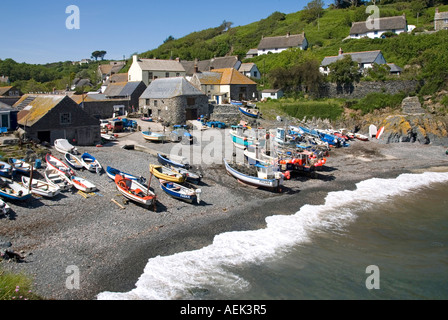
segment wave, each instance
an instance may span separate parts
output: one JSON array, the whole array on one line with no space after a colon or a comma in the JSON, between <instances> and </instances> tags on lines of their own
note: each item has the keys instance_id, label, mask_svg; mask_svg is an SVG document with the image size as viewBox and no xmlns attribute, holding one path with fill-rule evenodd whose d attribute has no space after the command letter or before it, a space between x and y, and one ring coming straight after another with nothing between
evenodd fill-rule
<instances>
[{"instance_id":1,"label":"wave","mask_svg":"<svg viewBox=\"0 0 448 320\"><path fill-rule=\"evenodd\" d=\"M243 292L250 288L250 283L233 271L248 264L261 264L273 259L277 259L289 251L293 246L310 242L313 232L342 228L356 219L356 210L381 202L390 201L392 197L404 194L416 189L429 186L434 183L443 183L448 181L448 173L427 172L420 174L403 174L394 179L381 179L375 178L363 181L357 184L355 190L331 192L327 195L324 205L304 205L296 214L271 216L266 218L267 226L264 230L228 232L216 236L212 244L199 250L179 253L169 256L150 258L143 273L136 284L136 288L127 293L105 292L98 294L97 299L102 300L156 300L193 299L198 293L206 292L210 289L220 294L231 294L235 292Z\"/></svg>"}]
</instances>

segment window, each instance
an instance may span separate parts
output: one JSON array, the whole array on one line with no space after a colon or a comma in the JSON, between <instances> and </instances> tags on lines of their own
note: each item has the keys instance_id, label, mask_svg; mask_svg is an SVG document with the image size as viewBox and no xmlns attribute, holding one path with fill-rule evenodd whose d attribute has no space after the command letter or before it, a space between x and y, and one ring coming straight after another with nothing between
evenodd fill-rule
<instances>
[{"instance_id":1,"label":"window","mask_svg":"<svg viewBox=\"0 0 448 320\"><path fill-rule=\"evenodd\" d=\"M151 72L149 72L148 75L149 80L152 80L153 78L153 73Z\"/></svg>"},{"instance_id":2,"label":"window","mask_svg":"<svg viewBox=\"0 0 448 320\"><path fill-rule=\"evenodd\" d=\"M158 101L156 100L154 100L154 107L157 107L158 105Z\"/></svg>"},{"instance_id":3,"label":"window","mask_svg":"<svg viewBox=\"0 0 448 320\"><path fill-rule=\"evenodd\" d=\"M258 75L257 71L254 71L254 77L258 77Z\"/></svg>"},{"instance_id":4,"label":"window","mask_svg":"<svg viewBox=\"0 0 448 320\"><path fill-rule=\"evenodd\" d=\"M210 85L210 90L214 90L214 85Z\"/></svg>"},{"instance_id":5,"label":"window","mask_svg":"<svg viewBox=\"0 0 448 320\"><path fill-rule=\"evenodd\" d=\"M187 98L187 105L190 106L195 105L195 98Z\"/></svg>"},{"instance_id":6,"label":"window","mask_svg":"<svg viewBox=\"0 0 448 320\"><path fill-rule=\"evenodd\" d=\"M60 124L62 125L67 124L71 124L71 114L69 113L61 113L60 116Z\"/></svg>"},{"instance_id":7,"label":"window","mask_svg":"<svg viewBox=\"0 0 448 320\"><path fill-rule=\"evenodd\" d=\"M176 77L179 77L180 75L180 73L176 73Z\"/></svg>"},{"instance_id":8,"label":"window","mask_svg":"<svg viewBox=\"0 0 448 320\"><path fill-rule=\"evenodd\" d=\"M166 72L165 77L168 78L170 77L170 73L168 72Z\"/></svg>"},{"instance_id":9,"label":"window","mask_svg":"<svg viewBox=\"0 0 448 320\"><path fill-rule=\"evenodd\" d=\"M150 104L150 99L146 99L146 105L149 106Z\"/></svg>"}]
</instances>

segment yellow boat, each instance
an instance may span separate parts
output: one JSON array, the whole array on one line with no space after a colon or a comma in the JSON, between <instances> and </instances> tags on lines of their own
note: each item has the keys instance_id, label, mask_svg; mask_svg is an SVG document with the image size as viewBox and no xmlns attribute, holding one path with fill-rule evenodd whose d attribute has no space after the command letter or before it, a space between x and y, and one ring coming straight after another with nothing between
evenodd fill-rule
<instances>
[{"instance_id":1,"label":"yellow boat","mask_svg":"<svg viewBox=\"0 0 448 320\"><path fill-rule=\"evenodd\" d=\"M150 164L149 168L151 174L160 179L172 182L179 183L184 183L186 180L186 175L170 169L164 166Z\"/></svg>"}]
</instances>

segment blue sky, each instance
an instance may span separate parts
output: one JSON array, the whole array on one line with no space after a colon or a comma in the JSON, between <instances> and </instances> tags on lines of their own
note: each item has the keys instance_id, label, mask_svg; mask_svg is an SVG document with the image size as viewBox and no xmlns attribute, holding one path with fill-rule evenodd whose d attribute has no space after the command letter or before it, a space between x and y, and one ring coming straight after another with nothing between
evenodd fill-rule
<instances>
[{"instance_id":1,"label":"blue sky","mask_svg":"<svg viewBox=\"0 0 448 320\"><path fill-rule=\"evenodd\" d=\"M0 59L11 58L18 62L41 64L62 61L75 61L90 57L94 50L104 50L108 52L105 59L118 59L127 58L136 52L144 52L158 47L169 36L180 38L192 32L218 26L225 20L233 22L233 26L245 25L265 18L276 10L287 14L301 10L311 0L260 0L254 1L228 0L224 1L204 0L184 1L186 0L155 1L133 0L129 1L103 0L88 1L84 0L60 0L22 1L5 1L0 8L0 27L6 36L0 45ZM70 15L66 13L66 8L71 5L76 5L80 11L80 30L70 30L66 28L66 21ZM327 5L334 1L324 0Z\"/></svg>"}]
</instances>

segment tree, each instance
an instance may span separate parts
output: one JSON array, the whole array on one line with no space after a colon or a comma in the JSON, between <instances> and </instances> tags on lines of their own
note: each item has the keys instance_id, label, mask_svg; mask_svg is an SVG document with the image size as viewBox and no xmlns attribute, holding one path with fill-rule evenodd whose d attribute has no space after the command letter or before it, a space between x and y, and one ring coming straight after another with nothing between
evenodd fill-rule
<instances>
[{"instance_id":1,"label":"tree","mask_svg":"<svg viewBox=\"0 0 448 320\"><path fill-rule=\"evenodd\" d=\"M348 85L359 81L362 75L361 74L357 62L353 61L350 55L346 55L341 59L329 65L330 72L329 76L329 80L335 83L340 86L344 85Z\"/></svg>"},{"instance_id":2,"label":"tree","mask_svg":"<svg viewBox=\"0 0 448 320\"><path fill-rule=\"evenodd\" d=\"M165 43L175 40L175 38L171 35L163 42Z\"/></svg>"},{"instance_id":3,"label":"tree","mask_svg":"<svg viewBox=\"0 0 448 320\"><path fill-rule=\"evenodd\" d=\"M92 52L92 53L91 57L95 59L95 61L97 61L99 57L100 58L103 60L104 60L104 58L107 53L106 51L96 51Z\"/></svg>"},{"instance_id":4,"label":"tree","mask_svg":"<svg viewBox=\"0 0 448 320\"><path fill-rule=\"evenodd\" d=\"M310 2L304 7L303 18L307 23L309 23L321 17L324 11L323 7L325 3L321 0L313 0Z\"/></svg>"}]
</instances>

